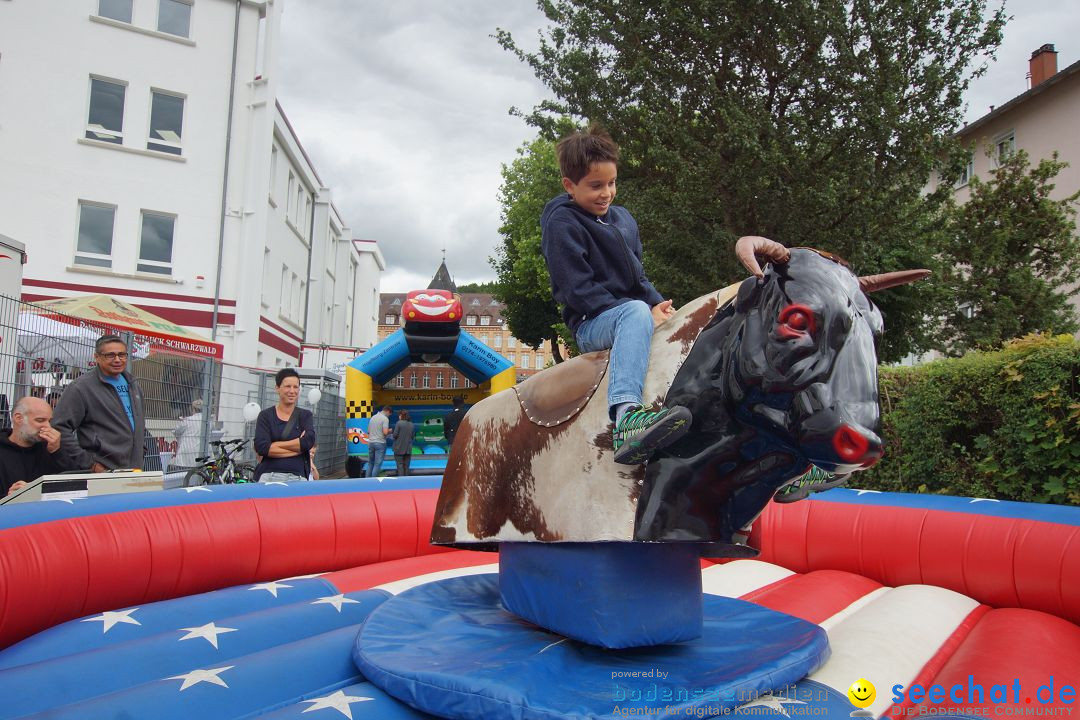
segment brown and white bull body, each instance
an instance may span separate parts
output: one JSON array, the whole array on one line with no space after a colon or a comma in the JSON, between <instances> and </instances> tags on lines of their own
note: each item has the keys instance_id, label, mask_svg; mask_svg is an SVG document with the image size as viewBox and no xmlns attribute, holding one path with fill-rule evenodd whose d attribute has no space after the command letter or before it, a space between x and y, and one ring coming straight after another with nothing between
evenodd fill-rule
<instances>
[{"instance_id":1,"label":"brown and white bull body","mask_svg":"<svg viewBox=\"0 0 1080 720\"><path fill-rule=\"evenodd\" d=\"M792 252L792 262L769 271L765 281L748 280L689 302L655 331L644 389L644 401L691 406L695 419L686 437L655 456L645 467L614 464L607 404L607 352L585 354L538 374L518 387L493 395L471 408L458 431L445 472L431 542L464 546L503 542L684 541L728 546L735 531L758 514L776 490L805 471L811 462L844 472L869 466L880 456L874 335L881 332L881 319L851 272L826 255L804 249ZM802 318L793 318L789 307L799 308ZM833 379L834 366L845 376Z\"/></svg>"}]
</instances>

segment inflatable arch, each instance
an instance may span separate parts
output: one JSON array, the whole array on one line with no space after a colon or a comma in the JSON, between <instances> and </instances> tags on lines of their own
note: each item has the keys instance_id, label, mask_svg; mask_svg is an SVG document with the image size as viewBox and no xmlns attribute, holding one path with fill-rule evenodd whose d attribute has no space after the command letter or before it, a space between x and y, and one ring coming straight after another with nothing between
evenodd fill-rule
<instances>
[{"instance_id":1,"label":"inflatable arch","mask_svg":"<svg viewBox=\"0 0 1080 720\"><path fill-rule=\"evenodd\" d=\"M425 420L438 426L444 414L450 410L453 396L462 396L467 407L490 395L513 386L516 380L516 371L513 363L460 328L461 304L457 296L446 290L429 289L409 292L402 309L404 326L346 365L346 429L349 476L358 476L360 467L368 458L368 423L374 412L386 404L398 409L408 409L417 425L417 447L426 456L413 459L412 467L429 472L442 472L446 462L446 445L439 425L431 436L425 436ZM387 383L414 362L446 363L463 374L474 386L466 389L426 388L422 389L385 387ZM388 454L383 466L393 468L393 458Z\"/></svg>"}]
</instances>

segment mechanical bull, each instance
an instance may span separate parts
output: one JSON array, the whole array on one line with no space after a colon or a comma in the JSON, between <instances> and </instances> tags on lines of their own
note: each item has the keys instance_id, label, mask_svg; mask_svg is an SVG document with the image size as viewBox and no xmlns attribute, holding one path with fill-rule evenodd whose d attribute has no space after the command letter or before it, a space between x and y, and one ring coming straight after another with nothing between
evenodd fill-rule
<instances>
[{"instance_id":1,"label":"mechanical bull","mask_svg":"<svg viewBox=\"0 0 1080 720\"><path fill-rule=\"evenodd\" d=\"M690 302L654 332L644 400L690 408L694 420L684 438L655 454L645 466L629 467L614 464L606 396L608 352L584 354L543 372L516 387L490 397L471 408L458 431L446 469L432 533L432 542L470 547L497 542L575 543L604 541L697 542L711 555L748 556L756 552L735 542L734 535L758 516L777 490L801 476L812 465L840 474L868 468L882 456L877 388L875 339L882 331L881 315L865 293L925 277L927 271L908 271L858 279L839 258L817 250L793 249L789 263L770 266L763 281L753 278Z\"/></svg>"}]
</instances>

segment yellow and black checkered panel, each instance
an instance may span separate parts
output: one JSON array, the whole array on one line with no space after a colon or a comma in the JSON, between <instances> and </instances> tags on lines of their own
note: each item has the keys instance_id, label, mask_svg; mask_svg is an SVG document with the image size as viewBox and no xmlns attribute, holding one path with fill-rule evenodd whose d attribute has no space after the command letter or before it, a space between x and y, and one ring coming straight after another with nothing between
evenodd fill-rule
<instances>
[{"instance_id":1,"label":"yellow and black checkered panel","mask_svg":"<svg viewBox=\"0 0 1080 720\"><path fill-rule=\"evenodd\" d=\"M373 404L371 400L348 400L346 404L346 417L349 419L356 419L367 418L372 415L373 408Z\"/></svg>"}]
</instances>

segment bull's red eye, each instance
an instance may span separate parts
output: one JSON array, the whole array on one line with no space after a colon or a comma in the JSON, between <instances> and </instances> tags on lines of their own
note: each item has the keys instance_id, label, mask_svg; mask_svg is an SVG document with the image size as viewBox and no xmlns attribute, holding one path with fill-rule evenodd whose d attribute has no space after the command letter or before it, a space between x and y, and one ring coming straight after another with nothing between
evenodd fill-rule
<instances>
[{"instance_id":1,"label":"bull's red eye","mask_svg":"<svg viewBox=\"0 0 1080 720\"><path fill-rule=\"evenodd\" d=\"M781 337L790 338L796 338L803 337L807 334L813 334L815 329L814 315L812 310L805 305L791 304L782 309L779 315L777 332Z\"/></svg>"}]
</instances>

